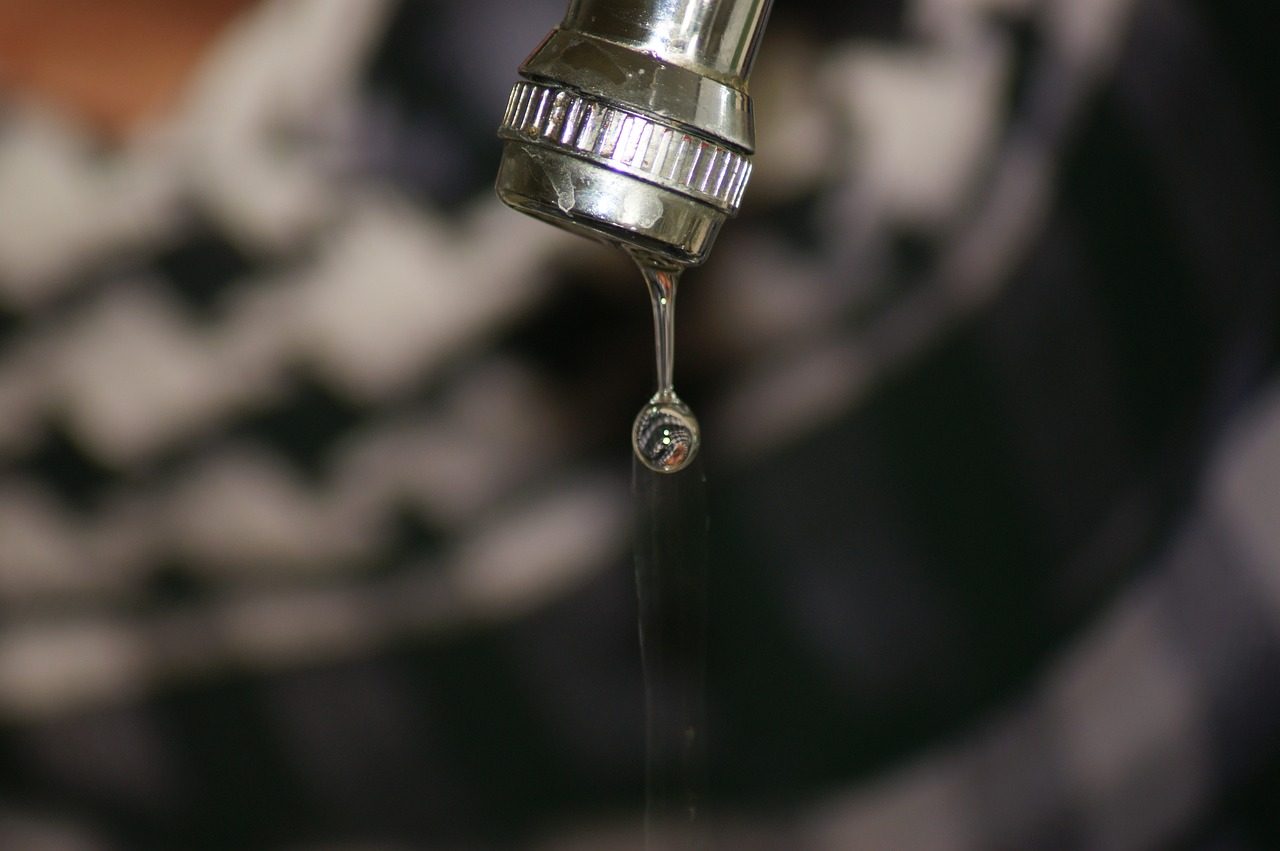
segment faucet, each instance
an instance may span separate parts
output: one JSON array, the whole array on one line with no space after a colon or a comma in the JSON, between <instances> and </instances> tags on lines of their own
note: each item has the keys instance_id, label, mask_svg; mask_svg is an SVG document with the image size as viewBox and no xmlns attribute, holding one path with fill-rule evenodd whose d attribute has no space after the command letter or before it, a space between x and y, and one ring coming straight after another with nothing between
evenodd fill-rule
<instances>
[{"instance_id":1,"label":"faucet","mask_svg":"<svg viewBox=\"0 0 1280 851\"><path fill-rule=\"evenodd\" d=\"M522 64L498 133L505 143L496 186L499 197L511 207L555 225L638 252L650 263L676 269L704 262L722 224L737 212L750 174L755 122L746 83L773 0L571 0L564 19Z\"/></svg>"}]
</instances>

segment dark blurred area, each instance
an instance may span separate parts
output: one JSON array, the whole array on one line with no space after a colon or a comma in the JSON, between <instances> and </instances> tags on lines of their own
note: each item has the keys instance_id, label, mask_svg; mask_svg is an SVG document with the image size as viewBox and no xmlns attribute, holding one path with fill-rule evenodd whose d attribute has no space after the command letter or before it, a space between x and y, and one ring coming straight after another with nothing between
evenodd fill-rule
<instances>
[{"instance_id":1,"label":"dark blurred area","mask_svg":"<svg viewBox=\"0 0 1280 851\"><path fill-rule=\"evenodd\" d=\"M0 0L0 849L19 851L623 851L643 848L643 700L632 567L630 420L651 391L653 347L647 294L626 258L503 209L493 197L498 123L519 63L564 13L564 0L191 0L60 0L43 5ZM751 82L760 136L752 186L705 267L685 274L679 306L676 386L702 419L711 534L707 721L715 848L818 851L1267 851L1280 847L1280 81L1269 4L1255 0L784 0L776 5Z\"/></svg>"}]
</instances>

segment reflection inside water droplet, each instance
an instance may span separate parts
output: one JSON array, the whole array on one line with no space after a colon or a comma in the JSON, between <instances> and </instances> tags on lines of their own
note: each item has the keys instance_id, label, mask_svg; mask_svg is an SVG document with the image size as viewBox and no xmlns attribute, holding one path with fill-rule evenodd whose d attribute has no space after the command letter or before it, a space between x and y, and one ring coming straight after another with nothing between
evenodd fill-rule
<instances>
[{"instance_id":1,"label":"reflection inside water droplet","mask_svg":"<svg viewBox=\"0 0 1280 851\"><path fill-rule=\"evenodd\" d=\"M632 442L635 453L648 468L657 472L674 473L688 466L696 456L700 442L700 428L692 411L675 393L672 382L674 354L674 301L681 268L654 261L640 252L632 253L645 279L651 299L654 323L658 391L638 414L633 425Z\"/></svg>"},{"instance_id":2,"label":"reflection inside water droplet","mask_svg":"<svg viewBox=\"0 0 1280 851\"><path fill-rule=\"evenodd\" d=\"M697 420L690 408L670 390L658 393L638 414L633 424L632 437L633 447L637 455L647 467L657 472L670 473L679 471L693 461L700 444L700 428Z\"/></svg>"}]
</instances>

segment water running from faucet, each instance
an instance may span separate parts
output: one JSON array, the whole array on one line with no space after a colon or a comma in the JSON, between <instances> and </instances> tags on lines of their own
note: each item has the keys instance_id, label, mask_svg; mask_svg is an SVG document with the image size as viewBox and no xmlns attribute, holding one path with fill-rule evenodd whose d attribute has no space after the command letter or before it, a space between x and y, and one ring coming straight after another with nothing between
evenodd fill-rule
<instances>
[{"instance_id":1,"label":"water running from faucet","mask_svg":"<svg viewBox=\"0 0 1280 851\"><path fill-rule=\"evenodd\" d=\"M684 851L703 847L706 774L704 729L707 608L708 521L705 477L699 462L675 476L652 472L637 458L633 464L633 491L635 498L634 554L639 605L639 632L645 683L646 737L646 831L648 851Z\"/></svg>"},{"instance_id":2,"label":"water running from faucet","mask_svg":"<svg viewBox=\"0 0 1280 851\"><path fill-rule=\"evenodd\" d=\"M646 832L648 851L671 851L700 848L704 828L705 762L704 728L708 531L705 477L696 459L701 434L694 414L673 390L675 294L681 270L633 252L650 292L654 320L658 391L636 417L633 429L633 492L636 498L634 551L640 619L639 627L646 700Z\"/></svg>"}]
</instances>

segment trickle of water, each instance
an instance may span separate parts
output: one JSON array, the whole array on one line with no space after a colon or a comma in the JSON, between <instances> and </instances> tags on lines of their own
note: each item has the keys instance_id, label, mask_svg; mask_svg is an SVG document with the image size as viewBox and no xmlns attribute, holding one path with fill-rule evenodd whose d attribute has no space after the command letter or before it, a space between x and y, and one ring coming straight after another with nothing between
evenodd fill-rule
<instances>
[{"instance_id":1,"label":"trickle of water","mask_svg":"<svg viewBox=\"0 0 1280 851\"><path fill-rule=\"evenodd\" d=\"M639 608L639 632L645 685L646 721L646 851L690 851L706 848L706 802L705 679L708 588L708 522L705 475L697 461L680 476L665 475L648 470L637 457L633 464L633 491L635 498L634 552Z\"/></svg>"},{"instance_id":2,"label":"trickle of water","mask_svg":"<svg viewBox=\"0 0 1280 851\"><path fill-rule=\"evenodd\" d=\"M674 299L681 269L632 252L649 288L654 316L658 390L638 414L633 425L633 491L636 497L635 560L640 619L639 628L646 698L646 848L650 851L691 851L704 848L705 752L703 721L704 714L708 536L705 475L695 459L700 445L700 428L692 411L676 394L672 384ZM685 470L681 476L663 475Z\"/></svg>"},{"instance_id":3,"label":"trickle of water","mask_svg":"<svg viewBox=\"0 0 1280 851\"><path fill-rule=\"evenodd\" d=\"M636 456L651 470L662 473L674 473L687 467L696 456L700 445L700 426L691 409L676 393L673 386L674 342L674 312L676 291L681 269L655 263L639 253L632 253L649 289L654 319L658 390L636 416L632 431L632 443Z\"/></svg>"}]
</instances>

